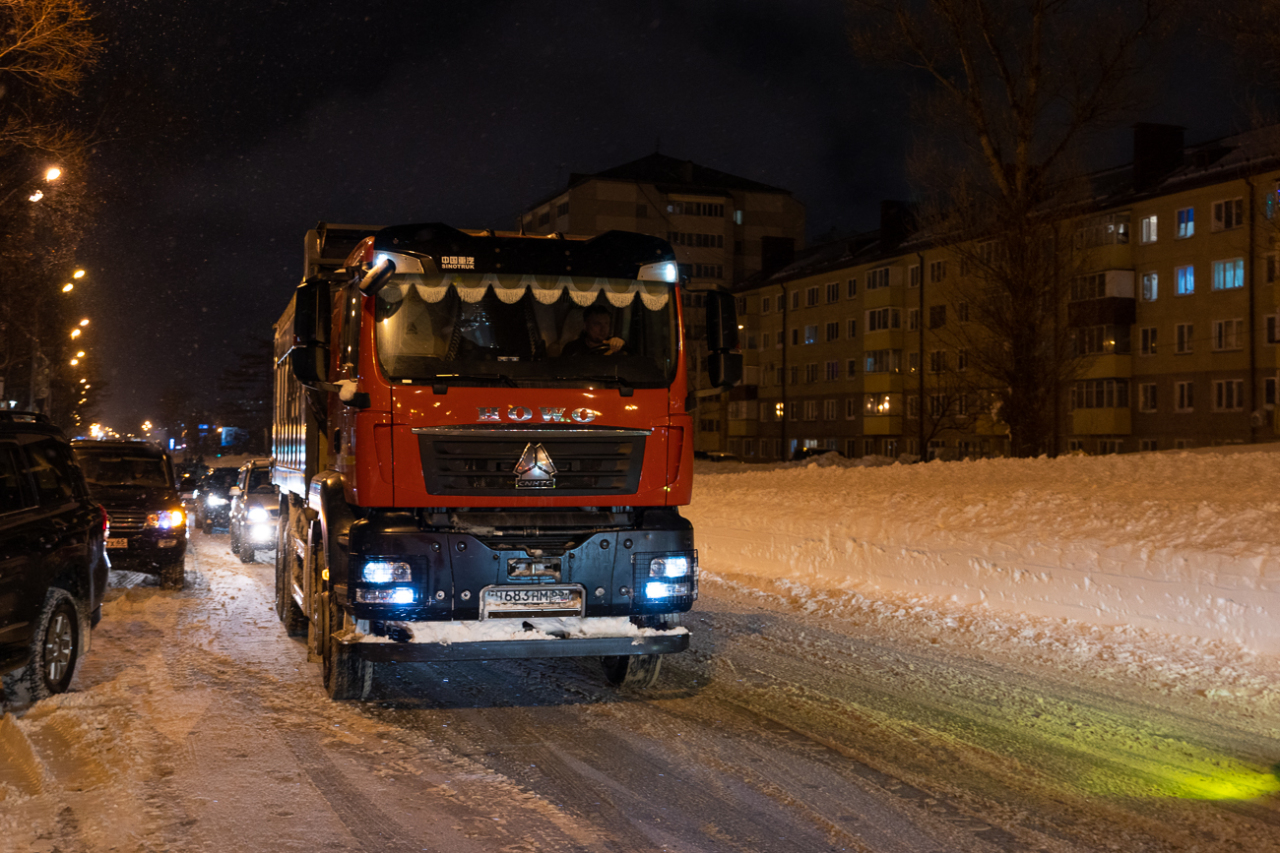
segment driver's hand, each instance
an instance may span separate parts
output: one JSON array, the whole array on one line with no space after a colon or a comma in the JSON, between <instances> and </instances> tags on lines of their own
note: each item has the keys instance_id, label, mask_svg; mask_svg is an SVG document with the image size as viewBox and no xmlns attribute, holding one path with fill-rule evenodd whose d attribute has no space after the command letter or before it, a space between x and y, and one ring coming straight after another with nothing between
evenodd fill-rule
<instances>
[{"instance_id":1,"label":"driver's hand","mask_svg":"<svg viewBox=\"0 0 1280 853\"><path fill-rule=\"evenodd\" d=\"M617 336L604 340L604 344L608 346L607 354L612 355L618 353L625 345L625 341Z\"/></svg>"}]
</instances>

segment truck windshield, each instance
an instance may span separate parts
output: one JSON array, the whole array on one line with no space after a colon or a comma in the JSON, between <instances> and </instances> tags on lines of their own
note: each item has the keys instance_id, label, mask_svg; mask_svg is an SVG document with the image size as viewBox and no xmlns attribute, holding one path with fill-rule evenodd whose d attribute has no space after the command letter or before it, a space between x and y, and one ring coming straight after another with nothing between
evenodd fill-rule
<instances>
[{"instance_id":1,"label":"truck windshield","mask_svg":"<svg viewBox=\"0 0 1280 853\"><path fill-rule=\"evenodd\" d=\"M375 310L378 358L384 371L394 381L415 381L544 385L551 381L615 382L636 387L665 387L675 378L678 339L673 289L668 284L620 279L551 276L444 273L395 275L378 293Z\"/></svg>"}]
</instances>

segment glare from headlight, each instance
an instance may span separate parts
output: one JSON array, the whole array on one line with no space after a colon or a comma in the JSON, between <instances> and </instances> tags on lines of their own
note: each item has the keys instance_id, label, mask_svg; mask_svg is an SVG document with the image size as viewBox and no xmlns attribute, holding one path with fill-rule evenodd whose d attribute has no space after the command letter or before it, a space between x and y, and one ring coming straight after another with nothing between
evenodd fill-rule
<instances>
[{"instance_id":1,"label":"glare from headlight","mask_svg":"<svg viewBox=\"0 0 1280 853\"><path fill-rule=\"evenodd\" d=\"M690 559L686 556L669 556L655 558L651 561L649 573L651 577L682 577L690 574Z\"/></svg>"},{"instance_id":2,"label":"glare from headlight","mask_svg":"<svg viewBox=\"0 0 1280 853\"><path fill-rule=\"evenodd\" d=\"M184 514L182 510L171 510L152 513L147 516L146 526L167 529L179 528L183 526L185 522Z\"/></svg>"},{"instance_id":3,"label":"glare from headlight","mask_svg":"<svg viewBox=\"0 0 1280 853\"><path fill-rule=\"evenodd\" d=\"M365 563L363 567L362 576L363 581L369 583L380 583L407 582L411 580L411 573L410 566L403 562L393 562L385 560L377 560Z\"/></svg>"},{"instance_id":4,"label":"glare from headlight","mask_svg":"<svg viewBox=\"0 0 1280 853\"><path fill-rule=\"evenodd\" d=\"M217 495L210 495L207 499L207 505L212 506L220 506L228 503L227 499Z\"/></svg>"},{"instance_id":5,"label":"glare from headlight","mask_svg":"<svg viewBox=\"0 0 1280 853\"><path fill-rule=\"evenodd\" d=\"M248 520L251 522L264 522L268 520L269 514L265 508L258 506L256 506L248 510Z\"/></svg>"},{"instance_id":6,"label":"glare from headlight","mask_svg":"<svg viewBox=\"0 0 1280 853\"><path fill-rule=\"evenodd\" d=\"M650 600L690 595L691 590L689 582L675 583L666 583L659 581L649 581L645 587L645 596Z\"/></svg>"}]
</instances>

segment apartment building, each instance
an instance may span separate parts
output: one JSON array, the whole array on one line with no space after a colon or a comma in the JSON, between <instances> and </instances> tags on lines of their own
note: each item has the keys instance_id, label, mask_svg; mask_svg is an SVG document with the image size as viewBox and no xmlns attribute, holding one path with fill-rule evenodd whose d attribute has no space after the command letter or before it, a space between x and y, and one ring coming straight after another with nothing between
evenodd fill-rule
<instances>
[{"instance_id":1,"label":"apartment building","mask_svg":"<svg viewBox=\"0 0 1280 853\"><path fill-rule=\"evenodd\" d=\"M1180 128L1144 125L1135 128L1135 162L1091 177L1097 192L1090 210L1073 218L1075 275L1060 314L1079 359L1055 409L1061 450L1100 453L1174 449L1277 439L1277 239L1280 228L1280 128L1258 130L1187 149ZM751 461L790 458L798 448L832 449L853 456L877 454L961 458L1006 454L1009 442L992 393L964 345L977 330L962 255L944 243L908 233L900 207L887 205L879 231L813 248L776 273L756 276L738 287L750 386L735 390L730 406L727 449Z\"/></svg>"},{"instance_id":2,"label":"apartment building","mask_svg":"<svg viewBox=\"0 0 1280 853\"><path fill-rule=\"evenodd\" d=\"M701 290L734 285L764 271L772 272L788 264L804 246L805 209L788 191L655 152L641 159L594 174L572 174L565 188L527 208L519 217L519 227L527 234L563 233L593 235L616 229L648 234L667 239L674 247L687 287L686 299L687 337L693 389L707 388L705 334ZM726 401L712 397L701 402L696 420L695 449L710 451L727 449L729 434Z\"/></svg>"}]
</instances>

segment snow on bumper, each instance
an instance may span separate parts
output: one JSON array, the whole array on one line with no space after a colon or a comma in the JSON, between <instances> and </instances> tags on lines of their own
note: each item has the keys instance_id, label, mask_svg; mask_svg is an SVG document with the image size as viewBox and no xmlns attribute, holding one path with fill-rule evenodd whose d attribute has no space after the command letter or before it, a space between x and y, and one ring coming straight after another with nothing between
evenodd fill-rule
<instances>
[{"instance_id":1,"label":"snow on bumper","mask_svg":"<svg viewBox=\"0 0 1280 853\"><path fill-rule=\"evenodd\" d=\"M690 635L686 628L658 629L637 627L626 617L567 617L455 622L393 622L396 638L351 632L335 638L357 656L370 661L433 661L563 657L619 656L678 653L688 648Z\"/></svg>"}]
</instances>

